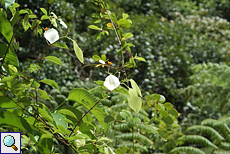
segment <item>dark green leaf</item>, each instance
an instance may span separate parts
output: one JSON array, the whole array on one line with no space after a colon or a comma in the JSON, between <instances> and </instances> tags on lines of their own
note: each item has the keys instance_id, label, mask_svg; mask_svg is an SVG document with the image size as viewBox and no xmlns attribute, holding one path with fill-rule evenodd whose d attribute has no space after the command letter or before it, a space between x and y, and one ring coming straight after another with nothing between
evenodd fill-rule
<instances>
[{"instance_id":1,"label":"dark green leaf","mask_svg":"<svg viewBox=\"0 0 230 154\"><path fill-rule=\"evenodd\" d=\"M173 119L169 116L165 117L163 117L163 119L165 123L170 125L173 124Z\"/></svg>"},{"instance_id":2,"label":"dark green leaf","mask_svg":"<svg viewBox=\"0 0 230 154\"><path fill-rule=\"evenodd\" d=\"M100 123L106 132L108 128L108 123L107 125L104 121L104 119L106 116L107 115L102 105L99 102L95 107L95 104L99 101L96 97L86 90L81 88L77 88L70 91L68 98L70 100L75 101L83 105L89 110L92 109L91 112L97 119Z\"/></svg>"},{"instance_id":3,"label":"dark green leaf","mask_svg":"<svg viewBox=\"0 0 230 154\"><path fill-rule=\"evenodd\" d=\"M6 39L8 42L9 44L12 37L13 37L13 33L10 23L6 17L4 13L3 9L0 9L0 22L1 20L0 25L0 33L2 33L2 34Z\"/></svg>"},{"instance_id":4,"label":"dark green leaf","mask_svg":"<svg viewBox=\"0 0 230 154\"><path fill-rule=\"evenodd\" d=\"M114 117L113 117L109 115L107 115L104 120L105 123L109 123L115 120Z\"/></svg>"},{"instance_id":5,"label":"dark green leaf","mask_svg":"<svg viewBox=\"0 0 230 154\"><path fill-rule=\"evenodd\" d=\"M19 63L18 58L14 51L10 50L12 49L10 48L9 47L8 52L4 61L4 63L9 64L10 64L17 67L18 65L19 67ZM1 48L0 52L0 56L2 59L5 55L5 53L7 49L8 45L6 43L2 42L0 42L0 50ZM0 23L1 25L1 21Z\"/></svg>"}]
</instances>

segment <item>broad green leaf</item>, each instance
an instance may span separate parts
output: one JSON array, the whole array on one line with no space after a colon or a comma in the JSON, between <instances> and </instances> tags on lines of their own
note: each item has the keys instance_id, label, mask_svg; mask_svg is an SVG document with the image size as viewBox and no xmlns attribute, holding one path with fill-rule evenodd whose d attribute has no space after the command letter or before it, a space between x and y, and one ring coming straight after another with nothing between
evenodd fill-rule
<instances>
[{"instance_id":1,"label":"broad green leaf","mask_svg":"<svg viewBox=\"0 0 230 154\"><path fill-rule=\"evenodd\" d=\"M135 117L131 120L133 120L135 124L140 124L141 123L141 119L137 117Z\"/></svg>"},{"instance_id":2,"label":"broad green leaf","mask_svg":"<svg viewBox=\"0 0 230 154\"><path fill-rule=\"evenodd\" d=\"M3 9L0 8L0 22L1 20L0 25L0 33L5 37L8 42L9 44L12 37L13 37L13 33L10 23L6 17L4 13Z\"/></svg>"},{"instance_id":3,"label":"broad green leaf","mask_svg":"<svg viewBox=\"0 0 230 154\"><path fill-rule=\"evenodd\" d=\"M0 115L0 126L12 126L20 129L26 132L31 134L32 132L32 130L30 126L24 118L18 116L11 112L5 110L1 110Z\"/></svg>"},{"instance_id":4,"label":"broad green leaf","mask_svg":"<svg viewBox=\"0 0 230 154\"><path fill-rule=\"evenodd\" d=\"M141 91L137 84L136 83L133 79L130 79L131 84L133 89L138 93L138 95L142 97Z\"/></svg>"},{"instance_id":5,"label":"broad green leaf","mask_svg":"<svg viewBox=\"0 0 230 154\"><path fill-rule=\"evenodd\" d=\"M47 15L47 12L45 8L40 8L41 11L46 15Z\"/></svg>"},{"instance_id":6,"label":"broad green leaf","mask_svg":"<svg viewBox=\"0 0 230 154\"><path fill-rule=\"evenodd\" d=\"M116 149L115 152L117 154L127 154L121 149Z\"/></svg>"},{"instance_id":7,"label":"broad green leaf","mask_svg":"<svg viewBox=\"0 0 230 154\"><path fill-rule=\"evenodd\" d=\"M51 115L50 110L46 107L47 106L41 103L39 103L39 106L37 108L40 115L48 121L52 123L53 123L53 117Z\"/></svg>"},{"instance_id":8,"label":"broad green leaf","mask_svg":"<svg viewBox=\"0 0 230 154\"><path fill-rule=\"evenodd\" d=\"M48 56L43 59L46 59L59 65L62 66L62 61L58 58L54 56Z\"/></svg>"},{"instance_id":9,"label":"broad green leaf","mask_svg":"<svg viewBox=\"0 0 230 154\"><path fill-rule=\"evenodd\" d=\"M125 19L120 19L118 22L119 26L123 27L124 28L129 28L131 25L129 21Z\"/></svg>"},{"instance_id":10,"label":"broad green leaf","mask_svg":"<svg viewBox=\"0 0 230 154\"><path fill-rule=\"evenodd\" d=\"M62 114L70 116L76 119L77 119L76 115L71 111L67 109L61 109L57 111L59 112L57 113L62 113Z\"/></svg>"},{"instance_id":11,"label":"broad green leaf","mask_svg":"<svg viewBox=\"0 0 230 154\"><path fill-rule=\"evenodd\" d=\"M50 96L48 95L46 91L40 89L39 88L38 93L40 96L40 98L42 98L46 100L51 100Z\"/></svg>"},{"instance_id":12,"label":"broad green leaf","mask_svg":"<svg viewBox=\"0 0 230 154\"><path fill-rule=\"evenodd\" d=\"M165 109L163 105L158 103L158 104L155 105L155 108L159 110L164 110Z\"/></svg>"},{"instance_id":13,"label":"broad green leaf","mask_svg":"<svg viewBox=\"0 0 230 154\"><path fill-rule=\"evenodd\" d=\"M90 25L88 26L90 29L97 30L101 31L102 29L94 25Z\"/></svg>"},{"instance_id":14,"label":"broad green leaf","mask_svg":"<svg viewBox=\"0 0 230 154\"><path fill-rule=\"evenodd\" d=\"M104 117L105 118L107 114L103 108L103 107L99 102L95 107L95 104L99 101L96 97L86 90L81 88L76 88L72 90L71 91L69 94L68 99L72 101L75 101L81 104L89 110L92 109L91 112L97 119L104 129L106 132L108 128L108 123L107 125L104 121Z\"/></svg>"},{"instance_id":15,"label":"broad green leaf","mask_svg":"<svg viewBox=\"0 0 230 154\"><path fill-rule=\"evenodd\" d=\"M14 102L7 97L3 96L0 96L0 108L19 108Z\"/></svg>"},{"instance_id":16,"label":"broad green leaf","mask_svg":"<svg viewBox=\"0 0 230 154\"><path fill-rule=\"evenodd\" d=\"M53 80L49 79L45 79L38 81L41 82L51 86L59 90L60 91L58 84Z\"/></svg>"},{"instance_id":17,"label":"broad green leaf","mask_svg":"<svg viewBox=\"0 0 230 154\"><path fill-rule=\"evenodd\" d=\"M113 117L109 115L107 115L104 120L105 123L109 123L115 120L114 117Z\"/></svg>"},{"instance_id":18,"label":"broad green leaf","mask_svg":"<svg viewBox=\"0 0 230 154\"><path fill-rule=\"evenodd\" d=\"M166 139L164 139L168 136L167 132L168 131L164 129L161 129L157 130L158 134L166 141Z\"/></svg>"},{"instance_id":19,"label":"broad green leaf","mask_svg":"<svg viewBox=\"0 0 230 154\"><path fill-rule=\"evenodd\" d=\"M0 80L0 83L3 83L11 81L16 77L14 76L10 76L2 78L2 80Z\"/></svg>"},{"instance_id":20,"label":"broad green leaf","mask_svg":"<svg viewBox=\"0 0 230 154\"><path fill-rule=\"evenodd\" d=\"M60 125L64 127L65 128L67 128L68 124L67 122L62 119L66 119L67 118L60 113L51 113L52 116L57 126Z\"/></svg>"},{"instance_id":21,"label":"broad green leaf","mask_svg":"<svg viewBox=\"0 0 230 154\"><path fill-rule=\"evenodd\" d=\"M172 114L173 116L177 118L178 117L178 113L176 109L173 108L168 111L168 112Z\"/></svg>"},{"instance_id":22,"label":"broad green leaf","mask_svg":"<svg viewBox=\"0 0 230 154\"><path fill-rule=\"evenodd\" d=\"M142 104L142 99L139 97L138 96L136 90L135 90L131 88L129 88L129 92L128 103L131 108L136 112L138 113L141 108Z\"/></svg>"},{"instance_id":23,"label":"broad green leaf","mask_svg":"<svg viewBox=\"0 0 230 154\"><path fill-rule=\"evenodd\" d=\"M160 114L164 117L168 117L168 112L164 110L158 110Z\"/></svg>"},{"instance_id":24,"label":"broad green leaf","mask_svg":"<svg viewBox=\"0 0 230 154\"><path fill-rule=\"evenodd\" d=\"M5 58L4 63L9 64L10 64L17 67L18 65L19 67L19 63L18 58L14 51L11 50L11 48L9 48L7 54ZM0 56L2 59L5 55L6 50L7 50L8 45L6 43L2 42L0 42ZM1 21L0 23L1 25Z\"/></svg>"},{"instance_id":25,"label":"broad green leaf","mask_svg":"<svg viewBox=\"0 0 230 154\"><path fill-rule=\"evenodd\" d=\"M15 0L5 0L5 8L7 9L15 3Z\"/></svg>"},{"instance_id":26,"label":"broad green leaf","mask_svg":"<svg viewBox=\"0 0 230 154\"><path fill-rule=\"evenodd\" d=\"M170 109L174 108L172 107L174 106L170 103L168 102L164 104L164 107L169 110Z\"/></svg>"},{"instance_id":27,"label":"broad green leaf","mask_svg":"<svg viewBox=\"0 0 230 154\"><path fill-rule=\"evenodd\" d=\"M58 42L54 42L56 43L52 44L53 46L65 49L69 50L68 46L64 43Z\"/></svg>"},{"instance_id":28,"label":"broad green leaf","mask_svg":"<svg viewBox=\"0 0 230 154\"><path fill-rule=\"evenodd\" d=\"M76 41L72 40L74 48L75 53L80 62L84 64L83 53L82 51L77 44Z\"/></svg>"},{"instance_id":29,"label":"broad green leaf","mask_svg":"<svg viewBox=\"0 0 230 154\"><path fill-rule=\"evenodd\" d=\"M41 153L48 154L53 153L51 152L53 148L52 147L54 146L52 136L51 134L43 134L40 138L37 145L39 149L40 154Z\"/></svg>"},{"instance_id":30,"label":"broad green leaf","mask_svg":"<svg viewBox=\"0 0 230 154\"><path fill-rule=\"evenodd\" d=\"M165 117L163 117L163 119L165 123L170 125L173 124L173 119L169 116Z\"/></svg>"}]
</instances>

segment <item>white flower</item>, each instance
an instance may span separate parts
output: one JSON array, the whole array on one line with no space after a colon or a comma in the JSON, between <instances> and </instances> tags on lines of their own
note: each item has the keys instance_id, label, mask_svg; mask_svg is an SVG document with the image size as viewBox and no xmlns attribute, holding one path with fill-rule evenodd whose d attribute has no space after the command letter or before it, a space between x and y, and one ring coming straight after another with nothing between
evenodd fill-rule
<instances>
[{"instance_id":1,"label":"white flower","mask_svg":"<svg viewBox=\"0 0 230 154\"><path fill-rule=\"evenodd\" d=\"M104 65L105 65L105 62L104 61L100 59L99 62Z\"/></svg>"},{"instance_id":2,"label":"white flower","mask_svg":"<svg viewBox=\"0 0 230 154\"><path fill-rule=\"evenodd\" d=\"M60 23L63 27L67 29L68 28L66 24L65 25L65 21L64 23L61 19L60 22Z\"/></svg>"},{"instance_id":3,"label":"white flower","mask_svg":"<svg viewBox=\"0 0 230 154\"><path fill-rule=\"evenodd\" d=\"M58 31L52 28L44 32L44 36L46 39L47 40L48 40L50 44L52 44L58 40L59 38L59 36Z\"/></svg>"},{"instance_id":4,"label":"white flower","mask_svg":"<svg viewBox=\"0 0 230 154\"><path fill-rule=\"evenodd\" d=\"M107 89L111 91L118 87L120 84L120 83L119 79L115 76L110 74L110 75L105 78L104 85Z\"/></svg>"}]
</instances>

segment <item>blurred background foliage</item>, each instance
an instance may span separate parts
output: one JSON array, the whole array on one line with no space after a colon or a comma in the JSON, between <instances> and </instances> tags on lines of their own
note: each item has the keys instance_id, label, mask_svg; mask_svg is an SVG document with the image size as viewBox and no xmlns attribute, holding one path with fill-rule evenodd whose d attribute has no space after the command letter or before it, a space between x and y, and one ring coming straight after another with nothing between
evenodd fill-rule
<instances>
[{"instance_id":1,"label":"blurred background foliage","mask_svg":"<svg viewBox=\"0 0 230 154\"><path fill-rule=\"evenodd\" d=\"M130 30L135 36L129 41L135 45L131 50L146 59L146 63L138 62L137 68L128 72L132 75L144 93L159 93L165 96L168 101L172 102L181 114L180 119L180 127L170 128L172 132L167 138L168 142L161 140L154 135L148 135L148 131L142 132L150 138L147 139L148 146L142 152L150 153L157 152L168 152L180 143L177 139L188 126L200 124L202 120L209 118L217 119L223 116L229 115L230 99L229 86L230 34L230 22L230 0L123 0L110 0L109 3L112 11L120 18L123 12L128 13L133 23ZM55 100L51 104L50 108L54 108L64 100L69 90L73 87L83 87L91 90L95 85L92 80L102 79L107 75L102 73L102 68L96 68L89 65L95 62L91 57L95 54L106 54L109 60L115 64L119 62L119 57L113 57L120 47L113 32L110 37L103 37L97 40L97 33L87 27L94 22L93 12L100 12L99 8L91 3L90 0L55 0L53 4L49 6L46 0L25 0L21 1L17 0L21 8L28 7L36 13L40 7L47 8L50 12L54 11L57 16L61 16L63 20L69 27L69 35L76 40L83 51L86 65L83 66L75 57L73 49L66 50L62 49L47 49L44 51L46 44L44 38L34 40L32 32L28 30L25 34L17 32L17 36L20 46L18 53L22 68L27 68L31 61L37 61L45 52L58 57L64 62L62 67L48 63L43 63L40 78L58 79L57 82L61 87L61 93L50 91ZM119 134L119 131L126 131L124 126L119 128L115 128L119 126L114 126L114 131ZM147 114L149 118L152 118L152 111L146 109L142 114ZM44 27L50 27L49 23L42 25ZM110 103L115 100L109 100L103 103ZM115 108L113 103L107 107ZM158 120L157 125L161 125ZM152 150L147 150L150 146ZM65 41L67 44L72 42ZM41 16L41 14L36 14L37 16Z\"/></svg>"}]
</instances>

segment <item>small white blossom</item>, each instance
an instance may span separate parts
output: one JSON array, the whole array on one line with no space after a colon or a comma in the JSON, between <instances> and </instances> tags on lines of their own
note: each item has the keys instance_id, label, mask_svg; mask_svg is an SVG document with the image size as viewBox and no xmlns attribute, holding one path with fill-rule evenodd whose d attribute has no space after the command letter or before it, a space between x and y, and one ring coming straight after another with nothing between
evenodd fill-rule
<instances>
[{"instance_id":1,"label":"small white blossom","mask_svg":"<svg viewBox=\"0 0 230 154\"><path fill-rule=\"evenodd\" d=\"M105 62L104 61L100 59L99 62L104 65L105 65Z\"/></svg>"},{"instance_id":2,"label":"small white blossom","mask_svg":"<svg viewBox=\"0 0 230 154\"><path fill-rule=\"evenodd\" d=\"M59 36L58 31L52 28L44 32L44 36L46 39L47 40L48 40L50 44L52 44L56 42L58 39L59 41Z\"/></svg>"},{"instance_id":3,"label":"small white blossom","mask_svg":"<svg viewBox=\"0 0 230 154\"><path fill-rule=\"evenodd\" d=\"M107 89L111 91L118 87L120 84L120 83L119 79L115 76L110 74L110 75L105 78L104 85Z\"/></svg>"}]
</instances>

